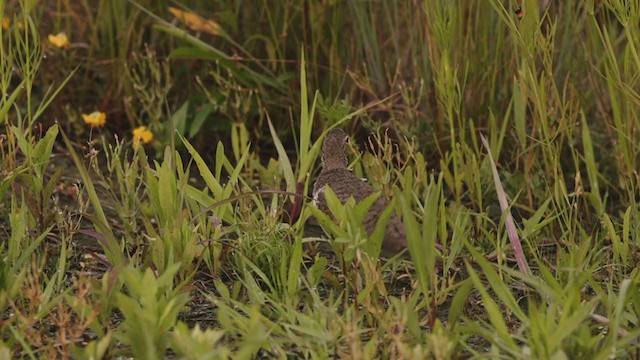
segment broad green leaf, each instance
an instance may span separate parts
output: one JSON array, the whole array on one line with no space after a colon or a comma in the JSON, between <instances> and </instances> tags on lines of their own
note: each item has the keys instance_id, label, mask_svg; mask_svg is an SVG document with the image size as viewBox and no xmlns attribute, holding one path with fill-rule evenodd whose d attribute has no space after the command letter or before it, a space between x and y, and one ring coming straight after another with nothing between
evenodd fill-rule
<instances>
[{"instance_id":1,"label":"broad green leaf","mask_svg":"<svg viewBox=\"0 0 640 360\"><path fill-rule=\"evenodd\" d=\"M213 110L213 106L210 104L206 104L201 107L195 115L190 127L189 126L188 134L191 138L198 134L202 126L205 122L207 118Z\"/></svg>"},{"instance_id":2,"label":"broad green leaf","mask_svg":"<svg viewBox=\"0 0 640 360\"><path fill-rule=\"evenodd\" d=\"M187 99L180 107L172 116L173 123L176 130L181 136L186 136L187 121L187 117L189 105L189 101Z\"/></svg>"},{"instance_id":3,"label":"broad green leaf","mask_svg":"<svg viewBox=\"0 0 640 360\"><path fill-rule=\"evenodd\" d=\"M377 221L373 232L369 236L369 241L366 247L367 252L371 257L375 258L379 257L387 226L392 216L394 215L396 206L392 201L382 212L379 217Z\"/></svg>"},{"instance_id":4,"label":"broad green leaf","mask_svg":"<svg viewBox=\"0 0 640 360\"><path fill-rule=\"evenodd\" d=\"M39 140L35 147L32 160L33 160L35 168L37 169L37 173L38 177L42 176L48 163L51 156L52 150L56 140L58 133L58 126L59 125L55 124L49 128L43 138Z\"/></svg>"},{"instance_id":5,"label":"broad green leaf","mask_svg":"<svg viewBox=\"0 0 640 360\"><path fill-rule=\"evenodd\" d=\"M27 161L31 162L34 150L30 143L25 136L25 133L17 127L12 125L11 128L13 134L17 140L18 146L23 153L27 157Z\"/></svg>"}]
</instances>

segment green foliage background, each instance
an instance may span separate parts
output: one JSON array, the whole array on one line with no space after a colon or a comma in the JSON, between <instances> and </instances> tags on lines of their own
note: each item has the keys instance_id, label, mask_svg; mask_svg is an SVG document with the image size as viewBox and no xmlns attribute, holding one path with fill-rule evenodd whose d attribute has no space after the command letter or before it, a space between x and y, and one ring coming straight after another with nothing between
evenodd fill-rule
<instances>
[{"instance_id":1,"label":"green foliage background","mask_svg":"<svg viewBox=\"0 0 640 360\"><path fill-rule=\"evenodd\" d=\"M110 358L115 356L202 358L304 357L309 358L626 358L638 353L640 298L638 267L639 249L640 0L337 1L333 0L235 1L100 0L0 0L3 17L0 70L0 357ZM340 222L322 216L306 198L317 171L322 135L336 125L352 134L351 153L353 171L383 191L408 229L408 258L378 259L359 224L367 205L329 201ZM132 148L131 130L145 125L155 134L153 143ZM105 128L88 128L80 115L97 111L108 114ZM47 37L65 31L71 44L57 49ZM324 236L314 234L313 216L324 225Z\"/></svg>"}]
</instances>

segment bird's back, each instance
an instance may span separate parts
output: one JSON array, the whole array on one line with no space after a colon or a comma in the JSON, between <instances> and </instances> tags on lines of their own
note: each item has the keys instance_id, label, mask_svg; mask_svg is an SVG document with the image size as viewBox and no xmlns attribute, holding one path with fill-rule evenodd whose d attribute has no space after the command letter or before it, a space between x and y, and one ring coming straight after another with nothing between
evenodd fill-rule
<instances>
[{"instance_id":1,"label":"bird's back","mask_svg":"<svg viewBox=\"0 0 640 360\"><path fill-rule=\"evenodd\" d=\"M313 195L317 200L324 199L324 188L326 184L331 188L341 202L346 202L352 195L357 202L361 201L372 194L376 191L370 184L354 175L350 170L345 168L346 169L334 169L326 171L322 171L314 184ZM326 213L328 210L325 206L324 208L319 208ZM323 202L326 207L326 201Z\"/></svg>"},{"instance_id":2,"label":"bird's back","mask_svg":"<svg viewBox=\"0 0 640 360\"><path fill-rule=\"evenodd\" d=\"M333 191L341 202L344 203L352 196L357 203L378 191L364 180L355 176L348 168L340 168L321 172L314 184L313 194L316 205L323 212L330 214L324 195L325 186L329 186ZM394 254L406 248L406 234L403 224L397 216L392 215L385 229L385 235L383 245L383 249L387 253ZM376 223L388 205L388 203L383 196L379 196L370 208L368 213L365 217L363 224L365 230L369 236L375 229Z\"/></svg>"}]
</instances>

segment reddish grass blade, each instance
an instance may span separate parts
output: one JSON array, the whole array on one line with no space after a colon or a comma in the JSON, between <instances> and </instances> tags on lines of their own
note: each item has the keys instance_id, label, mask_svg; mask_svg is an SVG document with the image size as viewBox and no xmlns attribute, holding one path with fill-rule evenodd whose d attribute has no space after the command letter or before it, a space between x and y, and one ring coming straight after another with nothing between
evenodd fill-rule
<instances>
[{"instance_id":1,"label":"reddish grass blade","mask_svg":"<svg viewBox=\"0 0 640 360\"><path fill-rule=\"evenodd\" d=\"M490 147L486 138L482 134L481 137L482 142L488 153L497 194L501 210L506 215L505 224L507 231L507 233L513 248L515 257L520 271L525 274L529 274L529 268L523 252L522 247L513 218L510 212L508 203L505 192L498 174L496 165L492 156Z\"/></svg>"}]
</instances>

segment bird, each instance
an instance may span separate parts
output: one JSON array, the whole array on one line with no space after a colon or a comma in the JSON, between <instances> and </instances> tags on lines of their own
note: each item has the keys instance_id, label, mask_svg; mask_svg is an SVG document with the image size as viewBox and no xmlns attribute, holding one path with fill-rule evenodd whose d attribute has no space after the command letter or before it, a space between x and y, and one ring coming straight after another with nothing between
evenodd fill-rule
<instances>
[{"instance_id":1,"label":"bird","mask_svg":"<svg viewBox=\"0 0 640 360\"><path fill-rule=\"evenodd\" d=\"M318 209L331 216L324 194L326 187L330 187L343 204L352 196L357 203L378 191L364 179L355 176L348 167L348 157L347 153L348 135L341 129L335 128L327 132L323 141L321 158L322 169L313 186L313 201ZM381 253L386 256L392 256L407 248L406 232L403 224L394 213L390 218L385 230ZM371 235L375 229L376 223L389 203L381 194L369 209L364 219L363 225L367 235Z\"/></svg>"}]
</instances>

